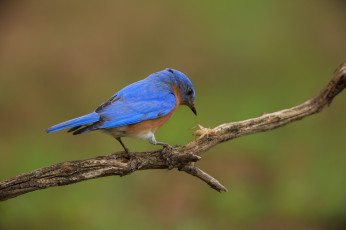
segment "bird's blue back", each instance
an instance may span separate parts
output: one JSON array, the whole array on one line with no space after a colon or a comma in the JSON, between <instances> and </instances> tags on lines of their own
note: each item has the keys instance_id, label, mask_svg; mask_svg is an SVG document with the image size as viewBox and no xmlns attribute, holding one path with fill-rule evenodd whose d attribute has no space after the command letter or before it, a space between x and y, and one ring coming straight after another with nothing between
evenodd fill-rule
<instances>
[{"instance_id":1,"label":"bird's blue back","mask_svg":"<svg viewBox=\"0 0 346 230\"><path fill-rule=\"evenodd\" d=\"M95 112L102 118L102 124L96 128L112 128L125 125L132 124L166 115L175 107L176 99L174 95L169 89L169 82L165 82L158 78L149 77L145 79L134 83L124 88L111 97L110 99L97 108Z\"/></svg>"}]
</instances>

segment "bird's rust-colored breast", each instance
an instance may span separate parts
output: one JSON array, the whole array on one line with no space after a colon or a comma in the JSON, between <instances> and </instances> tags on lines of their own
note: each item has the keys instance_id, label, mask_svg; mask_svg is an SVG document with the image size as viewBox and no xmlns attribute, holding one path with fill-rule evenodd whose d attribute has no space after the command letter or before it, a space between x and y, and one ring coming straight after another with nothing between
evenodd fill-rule
<instances>
[{"instance_id":1,"label":"bird's rust-colored breast","mask_svg":"<svg viewBox=\"0 0 346 230\"><path fill-rule=\"evenodd\" d=\"M128 125L126 128L126 132L128 136L130 136L134 137L139 135L142 133L152 132L153 133L170 119L176 110L182 103L182 99L181 97L179 88L172 84L173 92L176 98L176 102L175 106L167 115L163 116L153 119L144 121L134 124Z\"/></svg>"}]
</instances>

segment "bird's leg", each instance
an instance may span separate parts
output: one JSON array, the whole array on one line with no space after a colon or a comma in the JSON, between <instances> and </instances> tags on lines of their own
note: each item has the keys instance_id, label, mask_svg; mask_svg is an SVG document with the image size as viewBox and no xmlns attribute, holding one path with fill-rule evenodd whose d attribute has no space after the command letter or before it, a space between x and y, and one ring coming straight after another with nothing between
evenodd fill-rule
<instances>
[{"instance_id":1,"label":"bird's leg","mask_svg":"<svg viewBox=\"0 0 346 230\"><path fill-rule=\"evenodd\" d=\"M152 134L149 138L149 142L154 145L159 145L163 146L164 151L165 150L164 152L168 151L166 150L168 149L172 149L177 147L181 147L181 145L176 145L172 146L167 143L159 142L156 141L154 134Z\"/></svg>"},{"instance_id":2,"label":"bird's leg","mask_svg":"<svg viewBox=\"0 0 346 230\"><path fill-rule=\"evenodd\" d=\"M149 142L154 145L160 145L164 147L165 148L172 148L172 146L167 143L159 142L157 142L154 135L151 135L149 138Z\"/></svg>"},{"instance_id":3,"label":"bird's leg","mask_svg":"<svg viewBox=\"0 0 346 230\"><path fill-rule=\"evenodd\" d=\"M152 134L148 139L151 144L156 145L162 145L163 147L162 151L162 155L164 159L167 163L169 166L171 161L172 163L172 151L174 147L173 147L167 143L159 142L157 142L154 135ZM167 169L171 169L173 168L169 168Z\"/></svg>"},{"instance_id":4,"label":"bird's leg","mask_svg":"<svg viewBox=\"0 0 346 230\"><path fill-rule=\"evenodd\" d=\"M176 145L172 146L167 143L159 142L157 142L153 145L161 145L165 148L172 148L181 147L181 145Z\"/></svg>"},{"instance_id":5,"label":"bird's leg","mask_svg":"<svg viewBox=\"0 0 346 230\"><path fill-rule=\"evenodd\" d=\"M127 154L130 156L130 152L128 148L126 148L120 137L118 137L115 139L119 141L119 142L122 146Z\"/></svg>"}]
</instances>

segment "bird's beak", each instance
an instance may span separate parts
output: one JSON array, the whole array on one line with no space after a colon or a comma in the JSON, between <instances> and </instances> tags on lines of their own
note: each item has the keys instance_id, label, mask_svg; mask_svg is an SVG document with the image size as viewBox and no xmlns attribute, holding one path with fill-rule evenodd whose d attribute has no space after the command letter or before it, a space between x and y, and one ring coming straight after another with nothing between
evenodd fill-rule
<instances>
[{"instance_id":1,"label":"bird's beak","mask_svg":"<svg viewBox=\"0 0 346 230\"><path fill-rule=\"evenodd\" d=\"M197 116L197 112L195 108L194 104L193 104L189 106L193 113Z\"/></svg>"}]
</instances>

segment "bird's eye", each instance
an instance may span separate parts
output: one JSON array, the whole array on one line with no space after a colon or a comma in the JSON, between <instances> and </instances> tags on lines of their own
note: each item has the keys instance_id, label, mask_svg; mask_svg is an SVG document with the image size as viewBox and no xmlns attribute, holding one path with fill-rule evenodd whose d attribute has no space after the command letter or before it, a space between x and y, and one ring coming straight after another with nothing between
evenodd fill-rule
<instances>
[{"instance_id":1,"label":"bird's eye","mask_svg":"<svg viewBox=\"0 0 346 230\"><path fill-rule=\"evenodd\" d=\"M188 95L192 95L193 93L193 91L190 87L187 92Z\"/></svg>"}]
</instances>

